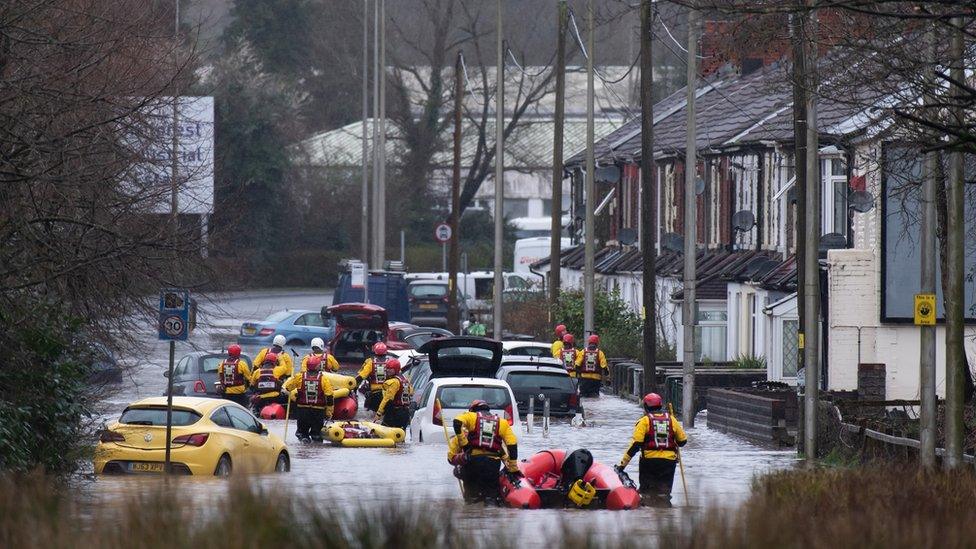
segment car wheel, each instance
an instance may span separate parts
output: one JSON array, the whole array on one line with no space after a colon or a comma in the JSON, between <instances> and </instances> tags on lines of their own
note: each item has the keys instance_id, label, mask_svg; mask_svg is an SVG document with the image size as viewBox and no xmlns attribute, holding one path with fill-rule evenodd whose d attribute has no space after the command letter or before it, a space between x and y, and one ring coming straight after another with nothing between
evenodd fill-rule
<instances>
[{"instance_id":1,"label":"car wheel","mask_svg":"<svg viewBox=\"0 0 976 549\"><path fill-rule=\"evenodd\" d=\"M288 454L285 452L281 452L278 456L275 466L275 472L280 473L290 472L290 460Z\"/></svg>"},{"instance_id":2,"label":"car wheel","mask_svg":"<svg viewBox=\"0 0 976 549\"><path fill-rule=\"evenodd\" d=\"M219 460L214 473L214 476L225 477L230 475L232 471L232 463L230 457L224 453Z\"/></svg>"},{"instance_id":3,"label":"car wheel","mask_svg":"<svg viewBox=\"0 0 976 549\"><path fill-rule=\"evenodd\" d=\"M302 340L296 339L291 339L293 340L289 340L286 344L287 346L296 347L301 347L305 346L305 344Z\"/></svg>"}]
</instances>

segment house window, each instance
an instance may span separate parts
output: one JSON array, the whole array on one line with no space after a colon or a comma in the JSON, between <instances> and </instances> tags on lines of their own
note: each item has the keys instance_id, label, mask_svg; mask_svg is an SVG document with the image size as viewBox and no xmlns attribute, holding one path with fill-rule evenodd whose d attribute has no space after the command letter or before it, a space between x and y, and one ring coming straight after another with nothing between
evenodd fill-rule
<instances>
[{"instance_id":1,"label":"house window","mask_svg":"<svg viewBox=\"0 0 976 549\"><path fill-rule=\"evenodd\" d=\"M799 323L797 319L782 320L782 328L783 336L781 341L783 362L782 365L782 377L796 377L799 363L798 334L798 329Z\"/></svg>"},{"instance_id":2,"label":"house window","mask_svg":"<svg viewBox=\"0 0 976 549\"><path fill-rule=\"evenodd\" d=\"M823 158L821 167L823 176L824 187L823 198L823 234L838 233L847 237L848 215L848 202L849 186L845 159L838 157Z\"/></svg>"},{"instance_id":3,"label":"house window","mask_svg":"<svg viewBox=\"0 0 976 549\"><path fill-rule=\"evenodd\" d=\"M726 356L728 315L726 305L722 303L701 303L697 303L695 334L695 351L696 361L718 361L725 360Z\"/></svg>"},{"instance_id":4,"label":"house window","mask_svg":"<svg viewBox=\"0 0 976 549\"><path fill-rule=\"evenodd\" d=\"M503 205L503 211L504 217L510 219L524 217L528 217L528 211L529 199L505 199Z\"/></svg>"}]
</instances>

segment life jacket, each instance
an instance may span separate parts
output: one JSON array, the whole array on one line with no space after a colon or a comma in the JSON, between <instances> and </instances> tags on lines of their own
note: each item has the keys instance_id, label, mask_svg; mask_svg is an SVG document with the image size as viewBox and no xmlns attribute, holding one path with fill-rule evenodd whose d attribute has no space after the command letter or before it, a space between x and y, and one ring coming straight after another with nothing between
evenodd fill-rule
<instances>
[{"instance_id":1,"label":"life jacket","mask_svg":"<svg viewBox=\"0 0 976 549\"><path fill-rule=\"evenodd\" d=\"M268 367L263 367L259 369L260 374L255 387L260 393L276 392L281 390L281 382L274 373L274 366L270 366Z\"/></svg>"},{"instance_id":2,"label":"life jacket","mask_svg":"<svg viewBox=\"0 0 976 549\"><path fill-rule=\"evenodd\" d=\"M596 373L599 369L599 349L590 350L584 350L584 357L581 370L585 373Z\"/></svg>"},{"instance_id":3,"label":"life jacket","mask_svg":"<svg viewBox=\"0 0 976 549\"><path fill-rule=\"evenodd\" d=\"M245 377L240 373L238 365L239 360L227 359L222 363L223 373L220 380L222 385L225 390L232 387L242 386L245 385Z\"/></svg>"},{"instance_id":4,"label":"life jacket","mask_svg":"<svg viewBox=\"0 0 976 549\"><path fill-rule=\"evenodd\" d=\"M565 368L569 371L575 370L575 365L576 349L571 347L569 348L564 348L561 352L562 361Z\"/></svg>"},{"instance_id":5,"label":"life jacket","mask_svg":"<svg viewBox=\"0 0 976 549\"><path fill-rule=\"evenodd\" d=\"M670 414L666 412L660 412L656 413L647 413L649 424L643 447L644 450L674 450L677 448L673 431Z\"/></svg>"},{"instance_id":6,"label":"life jacket","mask_svg":"<svg viewBox=\"0 0 976 549\"><path fill-rule=\"evenodd\" d=\"M408 407L411 401L411 397L409 387L409 383L404 376L398 374L393 377L400 382L400 386L391 403L392 406L401 407Z\"/></svg>"},{"instance_id":7,"label":"life jacket","mask_svg":"<svg viewBox=\"0 0 976 549\"><path fill-rule=\"evenodd\" d=\"M302 378L301 383L298 389L296 399L297 404L303 406L324 406L326 402L326 396L321 386L322 375L321 371L306 371L301 374Z\"/></svg>"},{"instance_id":8,"label":"life jacket","mask_svg":"<svg viewBox=\"0 0 976 549\"><path fill-rule=\"evenodd\" d=\"M501 454L502 450L502 439L499 433L500 429L500 419L495 415L488 413L478 412L475 424L475 429L468 433L468 442L470 447Z\"/></svg>"},{"instance_id":9,"label":"life jacket","mask_svg":"<svg viewBox=\"0 0 976 549\"><path fill-rule=\"evenodd\" d=\"M372 370L369 376L369 382L372 384L382 384L387 379L385 371L385 365L389 355L385 355L381 361L378 356L372 358Z\"/></svg>"}]
</instances>

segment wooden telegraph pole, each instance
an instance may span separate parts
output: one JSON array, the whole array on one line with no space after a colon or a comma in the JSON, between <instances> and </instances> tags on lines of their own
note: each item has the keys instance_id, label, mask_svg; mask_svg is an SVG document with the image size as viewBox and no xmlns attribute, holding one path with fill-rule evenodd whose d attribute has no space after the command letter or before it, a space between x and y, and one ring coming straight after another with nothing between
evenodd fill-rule
<instances>
[{"instance_id":1,"label":"wooden telegraph pole","mask_svg":"<svg viewBox=\"0 0 976 549\"><path fill-rule=\"evenodd\" d=\"M460 322L458 306L458 286L457 282L459 259L460 187L461 173L461 136L462 110L464 93L463 64L463 56L460 50L457 55L455 67L455 88L453 154L453 166L451 200L451 212L449 221L452 231L450 242L449 261L449 296L448 329L456 334L460 334Z\"/></svg>"},{"instance_id":2,"label":"wooden telegraph pole","mask_svg":"<svg viewBox=\"0 0 976 549\"><path fill-rule=\"evenodd\" d=\"M551 232L549 283L549 305L550 323L556 320L552 317L558 303L560 284L560 267L562 224L563 155L565 104L565 54L568 11L566 0L559 0L558 7L557 51L556 58L554 123L551 210L552 215Z\"/></svg>"},{"instance_id":3,"label":"wooden telegraph pole","mask_svg":"<svg viewBox=\"0 0 976 549\"><path fill-rule=\"evenodd\" d=\"M640 76L641 134L640 198L641 203L640 238L643 264L642 289L644 320L643 345L643 394L656 391L656 357L657 337L656 314L656 258L657 214L657 191L655 183L655 165L653 155L653 73L652 42L653 0L642 0L640 8Z\"/></svg>"}]
</instances>

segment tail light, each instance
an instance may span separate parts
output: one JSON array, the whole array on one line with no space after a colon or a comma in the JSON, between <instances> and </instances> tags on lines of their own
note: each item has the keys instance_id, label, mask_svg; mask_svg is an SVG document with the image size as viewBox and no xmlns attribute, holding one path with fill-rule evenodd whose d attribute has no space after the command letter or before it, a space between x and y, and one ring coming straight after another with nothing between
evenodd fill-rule
<instances>
[{"instance_id":1,"label":"tail light","mask_svg":"<svg viewBox=\"0 0 976 549\"><path fill-rule=\"evenodd\" d=\"M194 384L194 393L204 394L207 392L205 383L201 380L196 380Z\"/></svg>"},{"instance_id":2,"label":"tail light","mask_svg":"<svg viewBox=\"0 0 976 549\"><path fill-rule=\"evenodd\" d=\"M433 414L432 421L434 425L442 426L443 424L442 409L439 400L435 400L433 407Z\"/></svg>"},{"instance_id":3,"label":"tail light","mask_svg":"<svg viewBox=\"0 0 976 549\"><path fill-rule=\"evenodd\" d=\"M514 422L513 409L512 405L510 404L504 408L504 416L505 418L510 424Z\"/></svg>"},{"instance_id":4,"label":"tail light","mask_svg":"<svg viewBox=\"0 0 976 549\"><path fill-rule=\"evenodd\" d=\"M262 328L259 333L260 336L268 336L273 335L275 331L274 328Z\"/></svg>"},{"instance_id":5,"label":"tail light","mask_svg":"<svg viewBox=\"0 0 976 549\"><path fill-rule=\"evenodd\" d=\"M568 403L569 407L574 408L578 406L579 404L579 393L574 392L570 396L569 394Z\"/></svg>"},{"instance_id":6,"label":"tail light","mask_svg":"<svg viewBox=\"0 0 976 549\"><path fill-rule=\"evenodd\" d=\"M124 442L126 438L121 434L107 429L101 431L99 435L99 441L103 443Z\"/></svg>"},{"instance_id":7,"label":"tail light","mask_svg":"<svg viewBox=\"0 0 976 549\"><path fill-rule=\"evenodd\" d=\"M209 433L196 433L198 434L183 435L176 437L172 440L172 444L182 444L199 447L204 445L207 441L209 437Z\"/></svg>"}]
</instances>

